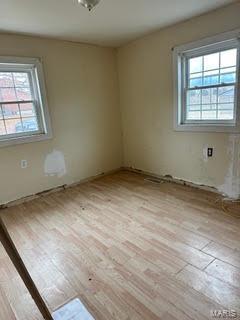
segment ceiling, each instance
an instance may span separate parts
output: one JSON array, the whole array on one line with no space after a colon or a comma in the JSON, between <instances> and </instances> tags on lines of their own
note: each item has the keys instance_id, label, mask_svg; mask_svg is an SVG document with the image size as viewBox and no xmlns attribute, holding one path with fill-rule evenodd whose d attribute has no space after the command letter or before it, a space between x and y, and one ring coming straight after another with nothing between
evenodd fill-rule
<instances>
[{"instance_id":1,"label":"ceiling","mask_svg":"<svg viewBox=\"0 0 240 320\"><path fill-rule=\"evenodd\" d=\"M91 12L79 5L76 0L0 0L0 31L42 36L100 45L117 47L148 33L161 28L203 13L234 2L233 0L101 0L100 4Z\"/></svg>"}]
</instances>

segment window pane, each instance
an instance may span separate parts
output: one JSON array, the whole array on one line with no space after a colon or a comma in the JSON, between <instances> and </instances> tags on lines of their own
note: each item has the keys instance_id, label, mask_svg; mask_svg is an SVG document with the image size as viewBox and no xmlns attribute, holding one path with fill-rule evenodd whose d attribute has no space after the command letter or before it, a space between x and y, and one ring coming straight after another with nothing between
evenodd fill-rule
<instances>
[{"instance_id":1,"label":"window pane","mask_svg":"<svg viewBox=\"0 0 240 320\"><path fill-rule=\"evenodd\" d=\"M31 132L38 131L38 127L39 128L33 103L7 104L8 103L1 105L0 112L0 116L1 126L0 130L1 134L15 134L23 132ZM29 78L28 73L24 72L14 72L16 73L6 72L7 73L0 72L0 101L4 102L25 101L33 99L31 92Z\"/></svg>"},{"instance_id":2,"label":"window pane","mask_svg":"<svg viewBox=\"0 0 240 320\"><path fill-rule=\"evenodd\" d=\"M199 111L188 111L187 114L187 120L201 120L201 112Z\"/></svg>"},{"instance_id":3,"label":"window pane","mask_svg":"<svg viewBox=\"0 0 240 320\"><path fill-rule=\"evenodd\" d=\"M227 87L220 87L218 90L218 103L233 103L234 101L235 90L234 86L231 86Z\"/></svg>"},{"instance_id":4,"label":"window pane","mask_svg":"<svg viewBox=\"0 0 240 320\"><path fill-rule=\"evenodd\" d=\"M1 119L0 121L0 135L5 135L6 133L4 123Z\"/></svg>"},{"instance_id":5,"label":"window pane","mask_svg":"<svg viewBox=\"0 0 240 320\"><path fill-rule=\"evenodd\" d=\"M211 89L205 89L201 90L202 92L202 103L205 104L210 104L211 102Z\"/></svg>"},{"instance_id":6,"label":"window pane","mask_svg":"<svg viewBox=\"0 0 240 320\"><path fill-rule=\"evenodd\" d=\"M234 104L232 103L228 103L226 104L218 104L218 109L221 110L227 110L225 111L229 110L233 110L233 108Z\"/></svg>"},{"instance_id":7,"label":"window pane","mask_svg":"<svg viewBox=\"0 0 240 320\"><path fill-rule=\"evenodd\" d=\"M234 118L234 105L233 103L230 103L226 104L218 104L218 119L221 120L233 120Z\"/></svg>"},{"instance_id":8,"label":"window pane","mask_svg":"<svg viewBox=\"0 0 240 320\"><path fill-rule=\"evenodd\" d=\"M0 72L0 101L7 102L11 101L24 100L33 100L31 93L29 78L28 74L25 72L12 73L10 72Z\"/></svg>"},{"instance_id":9,"label":"window pane","mask_svg":"<svg viewBox=\"0 0 240 320\"><path fill-rule=\"evenodd\" d=\"M200 105L189 105L188 108L189 111L200 111L201 107Z\"/></svg>"},{"instance_id":10,"label":"window pane","mask_svg":"<svg viewBox=\"0 0 240 320\"><path fill-rule=\"evenodd\" d=\"M215 104L217 103L217 99L218 89L216 88L208 88L200 90L202 91L202 104Z\"/></svg>"},{"instance_id":11,"label":"window pane","mask_svg":"<svg viewBox=\"0 0 240 320\"><path fill-rule=\"evenodd\" d=\"M216 120L217 118L217 111L215 110L211 110L207 111L202 111L202 119L200 120Z\"/></svg>"},{"instance_id":12,"label":"window pane","mask_svg":"<svg viewBox=\"0 0 240 320\"><path fill-rule=\"evenodd\" d=\"M231 67L233 68L228 68L222 69L220 70L221 74L220 79L220 83L235 83L236 79L236 67Z\"/></svg>"},{"instance_id":13,"label":"window pane","mask_svg":"<svg viewBox=\"0 0 240 320\"><path fill-rule=\"evenodd\" d=\"M230 86L228 87L210 88L198 90L192 90L188 91L187 96L188 97L187 102L187 120L234 120L234 86Z\"/></svg>"},{"instance_id":14,"label":"window pane","mask_svg":"<svg viewBox=\"0 0 240 320\"><path fill-rule=\"evenodd\" d=\"M222 83L227 84L236 82L236 75L237 53L237 49L233 49L198 57L189 59L189 72L188 76L189 82L189 87L191 88L205 86L211 86L218 85Z\"/></svg>"},{"instance_id":15,"label":"window pane","mask_svg":"<svg viewBox=\"0 0 240 320\"><path fill-rule=\"evenodd\" d=\"M201 57L195 57L197 58L193 58L189 60L189 69L190 73L192 73L201 72L203 68L202 69L202 64L203 58Z\"/></svg>"},{"instance_id":16,"label":"window pane","mask_svg":"<svg viewBox=\"0 0 240 320\"><path fill-rule=\"evenodd\" d=\"M2 108L4 119L15 118L21 117L20 116L20 114L18 104L5 104L7 105L2 105Z\"/></svg>"},{"instance_id":17,"label":"window pane","mask_svg":"<svg viewBox=\"0 0 240 320\"><path fill-rule=\"evenodd\" d=\"M39 129L39 128L36 117L32 117L30 118L22 118L23 131L25 132L34 131L38 131Z\"/></svg>"},{"instance_id":18,"label":"window pane","mask_svg":"<svg viewBox=\"0 0 240 320\"><path fill-rule=\"evenodd\" d=\"M194 73L196 74L191 74L190 77L190 81L189 85L191 88L196 87L202 86L203 81L203 77L202 73Z\"/></svg>"},{"instance_id":19,"label":"window pane","mask_svg":"<svg viewBox=\"0 0 240 320\"><path fill-rule=\"evenodd\" d=\"M188 105L199 104L201 103L201 90L190 90L189 92L188 90L187 97L187 103Z\"/></svg>"},{"instance_id":20,"label":"window pane","mask_svg":"<svg viewBox=\"0 0 240 320\"><path fill-rule=\"evenodd\" d=\"M11 119L5 120L5 127L6 125L7 134L14 134L18 132L22 132L21 121L21 119L19 118L17 119Z\"/></svg>"},{"instance_id":21,"label":"window pane","mask_svg":"<svg viewBox=\"0 0 240 320\"><path fill-rule=\"evenodd\" d=\"M26 100L32 100L32 96L31 93L30 88L22 87L18 87L16 88L17 100L21 101L21 100L25 101Z\"/></svg>"},{"instance_id":22,"label":"window pane","mask_svg":"<svg viewBox=\"0 0 240 320\"><path fill-rule=\"evenodd\" d=\"M23 121L19 120L15 123L15 133L19 133L24 132L22 124L22 122Z\"/></svg>"},{"instance_id":23,"label":"window pane","mask_svg":"<svg viewBox=\"0 0 240 320\"><path fill-rule=\"evenodd\" d=\"M204 58L204 71L212 70L215 69L219 69L219 62L220 54L218 53L212 53L214 54L205 55Z\"/></svg>"},{"instance_id":24,"label":"window pane","mask_svg":"<svg viewBox=\"0 0 240 320\"><path fill-rule=\"evenodd\" d=\"M35 113L35 109L33 103L22 103L20 104L19 104L22 118L23 117L31 117L36 115Z\"/></svg>"},{"instance_id":25,"label":"window pane","mask_svg":"<svg viewBox=\"0 0 240 320\"><path fill-rule=\"evenodd\" d=\"M235 115L236 101L235 89L237 86L237 61L238 49L234 48L217 52L206 54L188 59L188 65L186 77L187 86L186 91L186 108L184 112L187 121L208 121L213 123L218 120L234 120Z\"/></svg>"},{"instance_id":26,"label":"window pane","mask_svg":"<svg viewBox=\"0 0 240 320\"><path fill-rule=\"evenodd\" d=\"M218 99L218 88L213 88L209 89L211 90L211 103L217 103Z\"/></svg>"},{"instance_id":27,"label":"window pane","mask_svg":"<svg viewBox=\"0 0 240 320\"><path fill-rule=\"evenodd\" d=\"M206 111L210 111L215 110L217 109L217 105L215 104L204 104L206 105L202 105L202 110Z\"/></svg>"},{"instance_id":28,"label":"window pane","mask_svg":"<svg viewBox=\"0 0 240 320\"><path fill-rule=\"evenodd\" d=\"M47 117L46 120L44 116L47 107L45 102L46 98L44 92L40 92L45 88L44 81L38 76L40 60L29 58L17 58L14 63L13 58L7 59L8 58L0 59L0 136L4 135L7 137L0 137L0 146L5 138L10 144L14 144L16 139L21 143L30 139L28 138L39 134L41 128L45 129L40 133L47 138L50 130L50 124Z\"/></svg>"},{"instance_id":29,"label":"window pane","mask_svg":"<svg viewBox=\"0 0 240 320\"><path fill-rule=\"evenodd\" d=\"M14 87L13 78L11 73L4 72L0 72L0 87Z\"/></svg>"},{"instance_id":30,"label":"window pane","mask_svg":"<svg viewBox=\"0 0 240 320\"><path fill-rule=\"evenodd\" d=\"M220 67L222 68L226 67L235 66L237 62L237 49L230 49L232 50L228 50L221 52L220 60L221 62Z\"/></svg>"},{"instance_id":31,"label":"window pane","mask_svg":"<svg viewBox=\"0 0 240 320\"><path fill-rule=\"evenodd\" d=\"M18 73L13 73L14 83L15 83L15 87L30 87L28 75L27 73L20 72Z\"/></svg>"},{"instance_id":32,"label":"window pane","mask_svg":"<svg viewBox=\"0 0 240 320\"><path fill-rule=\"evenodd\" d=\"M233 120L234 118L234 114L233 110L221 110L219 111L218 112L218 120Z\"/></svg>"},{"instance_id":33,"label":"window pane","mask_svg":"<svg viewBox=\"0 0 240 320\"><path fill-rule=\"evenodd\" d=\"M203 85L206 86L211 85L215 85L219 83L219 70L212 70L214 71L210 71L204 72Z\"/></svg>"},{"instance_id":34,"label":"window pane","mask_svg":"<svg viewBox=\"0 0 240 320\"><path fill-rule=\"evenodd\" d=\"M0 88L0 101L5 102L12 101L16 101L17 99L16 95L15 90L14 88Z\"/></svg>"}]
</instances>

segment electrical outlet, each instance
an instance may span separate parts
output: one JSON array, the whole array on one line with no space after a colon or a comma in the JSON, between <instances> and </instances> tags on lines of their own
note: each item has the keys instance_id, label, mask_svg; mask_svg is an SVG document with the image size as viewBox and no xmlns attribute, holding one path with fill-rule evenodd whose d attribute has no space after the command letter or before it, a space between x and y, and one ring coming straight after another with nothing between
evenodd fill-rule
<instances>
[{"instance_id":1,"label":"electrical outlet","mask_svg":"<svg viewBox=\"0 0 240 320\"><path fill-rule=\"evenodd\" d=\"M213 148L211 147L212 148L208 148L207 151L207 156L209 157L213 157Z\"/></svg>"},{"instance_id":2,"label":"electrical outlet","mask_svg":"<svg viewBox=\"0 0 240 320\"><path fill-rule=\"evenodd\" d=\"M27 160L21 160L21 167L22 169L26 169L28 167L28 163Z\"/></svg>"}]
</instances>

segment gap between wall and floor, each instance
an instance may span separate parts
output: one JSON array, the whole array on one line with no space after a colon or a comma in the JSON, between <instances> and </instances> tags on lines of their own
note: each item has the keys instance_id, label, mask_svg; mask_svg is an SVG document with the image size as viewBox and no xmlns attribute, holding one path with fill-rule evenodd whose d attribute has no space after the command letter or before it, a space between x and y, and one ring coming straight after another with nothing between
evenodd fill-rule
<instances>
[{"instance_id":1,"label":"gap between wall and floor","mask_svg":"<svg viewBox=\"0 0 240 320\"><path fill-rule=\"evenodd\" d=\"M70 184L66 184L49 189L38 193L5 203L5 204L0 205L0 210L3 209L21 204L36 199L46 196L52 193L58 192L75 186L99 179L102 177L106 176L122 171L134 172L135 173L141 175L145 178L152 178L153 182L163 181L173 183L190 187L214 193L219 195L224 196L224 194L214 187L203 185L198 184L180 179L175 178L170 175L164 175L166 176L156 174L138 169L131 167L122 167L112 170L93 176L86 178L74 183ZM231 201L236 201L236 199L226 198L226 200Z\"/></svg>"}]
</instances>

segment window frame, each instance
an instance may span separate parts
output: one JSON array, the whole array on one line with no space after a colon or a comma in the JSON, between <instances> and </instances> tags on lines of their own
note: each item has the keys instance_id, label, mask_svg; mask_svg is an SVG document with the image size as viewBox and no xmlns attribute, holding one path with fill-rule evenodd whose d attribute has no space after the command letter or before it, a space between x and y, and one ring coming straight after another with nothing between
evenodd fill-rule
<instances>
[{"instance_id":1,"label":"window frame","mask_svg":"<svg viewBox=\"0 0 240 320\"><path fill-rule=\"evenodd\" d=\"M8 146L13 145L41 141L53 138L52 137L52 133L50 117L47 100L47 97L45 85L43 68L42 63L40 58L16 57L0 56L0 72L23 72L28 74L30 84L30 88L32 96L32 100L30 101L34 104L39 130L37 131L16 133L12 134L0 135L0 147ZM18 101L13 101L14 104ZM10 104L9 102L5 104Z\"/></svg>"},{"instance_id":2,"label":"window frame","mask_svg":"<svg viewBox=\"0 0 240 320\"><path fill-rule=\"evenodd\" d=\"M187 44L179 46L173 49L173 68L174 90L174 127L175 131L225 132L240 132L240 30L236 30L225 33ZM186 93L187 91L186 86L187 72L186 67L188 59L194 57L201 56L212 53L231 49L237 47L237 63L236 67L237 69L235 89L235 101L234 120L186 120Z\"/></svg>"}]
</instances>

